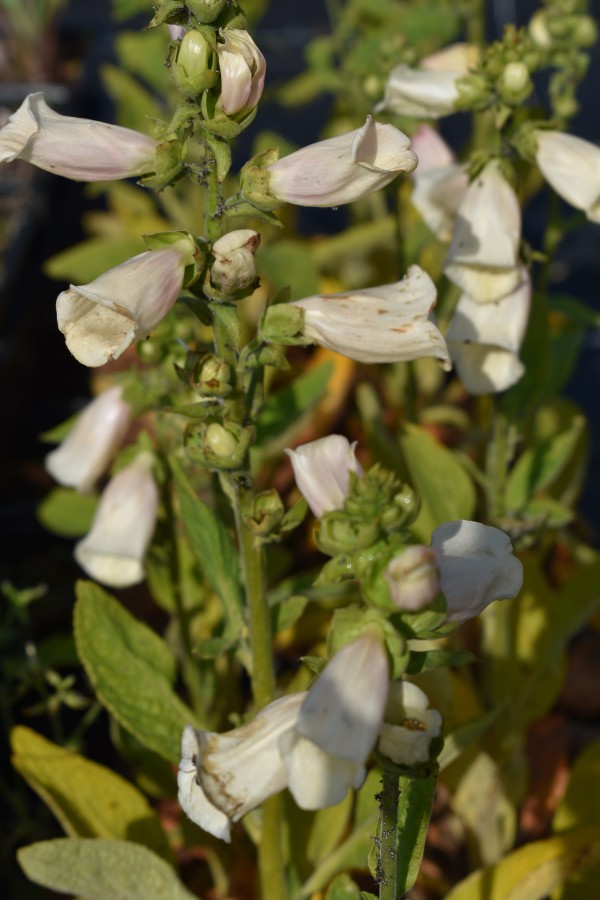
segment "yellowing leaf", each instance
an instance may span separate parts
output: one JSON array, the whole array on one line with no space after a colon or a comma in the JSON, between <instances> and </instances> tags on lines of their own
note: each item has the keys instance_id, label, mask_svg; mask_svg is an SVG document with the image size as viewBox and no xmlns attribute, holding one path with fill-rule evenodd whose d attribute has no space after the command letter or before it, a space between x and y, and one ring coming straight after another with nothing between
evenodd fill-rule
<instances>
[{"instance_id":1,"label":"yellowing leaf","mask_svg":"<svg viewBox=\"0 0 600 900\"><path fill-rule=\"evenodd\" d=\"M12 759L13 766L50 808L68 835L76 837L96 837L118 839L131 839L153 850L164 858L170 859L172 855L166 837L154 812L145 798L134 786L107 768L54 744L27 727L17 726L11 733Z\"/></svg>"}]
</instances>

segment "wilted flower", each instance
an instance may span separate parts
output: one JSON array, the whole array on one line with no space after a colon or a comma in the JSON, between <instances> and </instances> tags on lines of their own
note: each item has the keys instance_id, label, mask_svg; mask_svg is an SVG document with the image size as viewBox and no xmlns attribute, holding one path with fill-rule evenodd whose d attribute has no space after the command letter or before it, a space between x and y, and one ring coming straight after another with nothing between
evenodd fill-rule
<instances>
[{"instance_id":1,"label":"wilted flower","mask_svg":"<svg viewBox=\"0 0 600 900\"><path fill-rule=\"evenodd\" d=\"M302 332L306 338L352 359L366 363L398 362L431 356L437 358L445 369L450 369L449 354L443 337L430 317L430 313L436 301L436 287L429 277L419 266L411 265L404 279L393 284L330 295L318 295L296 301L289 305L302 309L304 313Z\"/></svg>"},{"instance_id":2,"label":"wilted flower","mask_svg":"<svg viewBox=\"0 0 600 900\"><path fill-rule=\"evenodd\" d=\"M447 601L448 612L447 621L460 623L478 615L494 600L514 598L522 586L523 575L522 564L513 554L512 544L508 536L497 528L468 520L459 520L441 525L432 533L431 545L435 552L439 566L441 589Z\"/></svg>"},{"instance_id":3,"label":"wilted flower","mask_svg":"<svg viewBox=\"0 0 600 900\"><path fill-rule=\"evenodd\" d=\"M378 123L368 116L364 125L359 129L307 146L268 166L269 175L268 190L270 195L280 200L302 206L319 207L331 207L352 202L370 194L387 185L401 172L410 172L417 166L417 157L410 149L410 140L406 135L391 125Z\"/></svg>"},{"instance_id":4,"label":"wilted flower","mask_svg":"<svg viewBox=\"0 0 600 900\"><path fill-rule=\"evenodd\" d=\"M213 286L223 293L230 294L250 287L256 279L256 267L254 255L260 242L260 234L248 228L226 233L213 244L212 251L215 260L211 268L210 280Z\"/></svg>"},{"instance_id":5,"label":"wilted flower","mask_svg":"<svg viewBox=\"0 0 600 900\"><path fill-rule=\"evenodd\" d=\"M405 680L391 682L385 716L385 721L381 728L380 738L378 748L381 753L397 765L409 766L429 761L431 740L439 736L442 724L442 717L437 710L428 709L429 703L428 697L419 687Z\"/></svg>"},{"instance_id":6,"label":"wilted flower","mask_svg":"<svg viewBox=\"0 0 600 900\"><path fill-rule=\"evenodd\" d=\"M558 194L574 207L584 211L588 219L594 222L600 222L600 147L578 137L560 132L540 130L536 132L537 148L536 161L545 178Z\"/></svg>"},{"instance_id":7,"label":"wilted flower","mask_svg":"<svg viewBox=\"0 0 600 900\"><path fill-rule=\"evenodd\" d=\"M55 112L45 102L42 93L35 93L27 96L20 107L0 130L0 161L7 162L23 159L49 172L79 181L97 181L121 179L154 171L154 153L158 142L148 136L130 129L82 118L65 116Z\"/></svg>"},{"instance_id":8,"label":"wilted flower","mask_svg":"<svg viewBox=\"0 0 600 900\"><path fill-rule=\"evenodd\" d=\"M117 358L135 341L146 337L173 306L182 288L185 266L184 256L176 248L144 252L109 270L89 284L78 286L72 285L57 298L57 311L58 327L64 335L68 349L84 365L95 367Z\"/></svg>"},{"instance_id":9,"label":"wilted flower","mask_svg":"<svg viewBox=\"0 0 600 900\"><path fill-rule=\"evenodd\" d=\"M138 583L144 579L144 557L154 532L158 503L158 491L150 470L149 454L140 454L133 462L113 477L102 493L89 533L75 547L75 559L88 575L103 584L112 587L127 587Z\"/></svg>"},{"instance_id":10,"label":"wilted flower","mask_svg":"<svg viewBox=\"0 0 600 900\"><path fill-rule=\"evenodd\" d=\"M477 303L464 293L458 300L446 337L448 347L459 377L469 392L476 395L505 391L524 375L525 368L519 357L519 351L527 327L531 298L531 285L527 270L522 266L522 281L514 291L501 299L488 303Z\"/></svg>"},{"instance_id":11,"label":"wilted flower","mask_svg":"<svg viewBox=\"0 0 600 900\"><path fill-rule=\"evenodd\" d=\"M317 809L340 803L350 787L359 788L365 777L365 764L379 733L388 694L389 675L386 651L378 635L366 633L337 652L310 689L301 707L295 727L281 736L279 743L288 774L288 788L302 809Z\"/></svg>"},{"instance_id":12,"label":"wilted flower","mask_svg":"<svg viewBox=\"0 0 600 900\"><path fill-rule=\"evenodd\" d=\"M412 145L419 159L419 164L413 175L414 185L411 200L432 232L442 241L450 241L457 213L468 185L468 178L464 166L455 162L453 153L436 131L427 125L421 125L414 137Z\"/></svg>"},{"instance_id":13,"label":"wilted flower","mask_svg":"<svg viewBox=\"0 0 600 900\"><path fill-rule=\"evenodd\" d=\"M186 726L182 738L182 756L178 772L179 802L186 813L195 823L218 838L229 842L231 825L270 796L286 787L287 771L279 750L279 739L294 727L306 693L295 693L271 703L247 724L222 734L196 730L191 726Z\"/></svg>"},{"instance_id":14,"label":"wilted flower","mask_svg":"<svg viewBox=\"0 0 600 900\"><path fill-rule=\"evenodd\" d=\"M455 44L438 53L422 60L420 68L415 69L403 64L396 66L389 75L383 99L375 108L376 113L384 110L399 115L406 115L422 118L438 118L454 112L459 95L456 83L476 61L477 53L475 48L466 44Z\"/></svg>"},{"instance_id":15,"label":"wilted flower","mask_svg":"<svg viewBox=\"0 0 600 900\"><path fill-rule=\"evenodd\" d=\"M84 408L72 429L62 443L45 457L45 468L60 485L72 487L83 494L91 491L99 477L105 472L114 454L120 445L128 429L130 420L130 408L122 399L122 391L118 385L102 392Z\"/></svg>"},{"instance_id":16,"label":"wilted flower","mask_svg":"<svg viewBox=\"0 0 600 900\"><path fill-rule=\"evenodd\" d=\"M342 509L349 490L349 475L351 471L362 477L363 471L355 455L356 443L351 444L343 435L332 435L301 445L294 450L285 449L292 464L297 485L314 515L319 518L327 512Z\"/></svg>"},{"instance_id":17,"label":"wilted flower","mask_svg":"<svg viewBox=\"0 0 600 900\"><path fill-rule=\"evenodd\" d=\"M239 29L224 29L218 33L224 43L218 43L217 47L221 77L221 92L218 105L226 115L231 116L253 109L258 103L263 91L266 69L265 58L247 31Z\"/></svg>"},{"instance_id":18,"label":"wilted flower","mask_svg":"<svg viewBox=\"0 0 600 900\"><path fill-rule=\"evenodd\" d=\"M504 177L497 162L492 160L469 185L458 210L451 243L446 260L444 271L448 278L456 284L476 302L491 302L508 294L516 288L521 278L518 261L521 221L519 202L514 191Z\"/></svg>"},{"instance_id":19,"label":"wilted flower","mask_svg":"<svg viewBox=\"0 0 600 900\"><path fill-rule=\"evenodd\" d=\"M406 548L391 560L384 573L384 577L388 585L392 601L401 609L409 611L418 611L432 602L439 590L439 582L437 568L437 559L435 553L431 548L420 545L413 545Z\"/></svg>"}]
</instances>

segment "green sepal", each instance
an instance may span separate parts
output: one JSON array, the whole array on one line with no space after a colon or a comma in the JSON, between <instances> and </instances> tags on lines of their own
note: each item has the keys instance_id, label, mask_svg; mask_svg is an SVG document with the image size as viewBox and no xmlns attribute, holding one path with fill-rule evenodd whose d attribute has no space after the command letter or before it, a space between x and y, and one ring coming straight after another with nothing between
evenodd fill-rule
<instances>
[{"instance_id":1,"label":"green sepal","mask_svg":"<svg viewBox=\"0 0 600 900\"><path fill-rule=\"evenodd\" d=\"M176 134L182 128L188 128L192 127L196 120L200 119L202 112L200 104L191 102L187 100L180 103L177 107L168 126L167 131L168 134Z\"/></svg>"},{"instance_id":2,"label":"green sepal","mask_svg":"<svg viewBox=\"0 0 600 900\"><path fill-rule=\"evenodd\" d=\"M157 250L171 248L177 249L182 254L182 259L185 264L183 287L187 288L196 282L204 269L207 255L207 250L190 232L182 230L181 231L161 232L142 235L148 250Z\"/></svg>"},{"instance_id":3,"label":"green sepal","mask_svg":"<svg viewBox=\"0 0 600 900\"><path fill-rule=\"evenodd\" d=\"M238 194L230 199L225 203L224 210L228 218L245 217L253 217L264 223L272 225L279 228L283 228L283 223L279 220L275 214L264 208L259 207L249 200Z\"/></svg>"},{"instance_id":4,"label":"green sepal","mask_svg":"<svg viewBox=\"0 0 600 900\"><path fill-rule=\"evenodd\" d=\"M312 342L303 337L304 311L299 307L284 303L278 303L267 308L263 314L258 330L260 339L282 345L308 344Z\"/></svg>"},{"instance_id":5,"label":"green sepal","mask_svg":"<svg viewBox=\"0 0 600 900\"><path fill-rule=\"evenodd\" d=\"M269 195L268 191L269 177L268 167L277 161L279 157L279 148L269 148L250 159L243 167L240 173L240 191L244 198L262 209L270 210L282 205L282 201Z\"/></svg>"},{"instance_id":6,"label":"green sepal","mask_svg":"<svg viewBox=\"0 0 600 900\"><path fill-rule=\"evenodd\" d=\"M219 183L222 183L230 170L232 161L230 145L219 136L207 130L204 136L205 143L209 146L215 160L217 176Z\"/></svg>"},{"instance_id":7,"label":"green sepal","mask_svg":"<svg viewBox=\"0 0 600 900\"><path fill-rule=\"evenodd\" d=\"M187 5L192 14L199 23L206 24L213 22L218 17L225 7L227 0L187 0Z\"/></svg>"},{"instance_id":8,"label":"green sepal","mask_svg":"<svg viewBox=\"0 0 600 900\"><path fill-rule=\"evenodd\" d=\"M155 15L143 30L148 30L164 24L185 24L187 20L187 8L184 0L162 0L155 12Z\"/></svg>"},{"instance_id":9,"label":"green sepal","mask_svg":"<svg viewBox=\"0 0 600 900\"><path fill-rule=\"evenodd\" d=\"M155 174L142 178L139 183L145 187L160 190L171 184L184 174L183 160L183 145L178 139L164 141L158 144L155 150Z\"/></svg>"},{"instance_id":10,"label":"green sepal","mask_svg":"<svg viewBox=\"0 0 600 900\"><path fill-rule=\"evenodd\" d=\"M318 676L326 667L328 660L323 657L307 655L308 656L302 656L300 659L309 669L313 673Z\"/></svg>"},{"instance_id":11,"label":"green sepal","mask_svg":"<svg viewBox=\"0 0 600 900\"><path fill-rule=\"evenodd\" d=\"M308 511L308 504L304 498L300 498L284 515L280 528L280 532L288 532L293 530L299 526L304 520Z\"/></svg>"}]
</instances>

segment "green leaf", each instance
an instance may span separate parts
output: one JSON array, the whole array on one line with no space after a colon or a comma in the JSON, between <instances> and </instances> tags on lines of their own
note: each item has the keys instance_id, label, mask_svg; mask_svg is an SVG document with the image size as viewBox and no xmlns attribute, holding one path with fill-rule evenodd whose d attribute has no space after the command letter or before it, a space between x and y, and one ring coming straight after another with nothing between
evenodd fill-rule
<instances>
[{"instance_id":1,"label":"green leaf","mask_svg":"<svg viewBox=\"0 0 600 900\"><path fill-rule=\"evenodd\" d=\"M46 260L43 270L48 277L58 280L64 280L76 284L87 284L109 269L118 265L144 250L142 239L122 237L101 237L90 238L72 246Z\"/></svg>"},{"instance_id":2,"label":"green leaf","mask_svg":"<svg viewBox=\"0 0 600 900\"><path fill-rule=\"evenodd\" d=\"M174 478L176 491L181 513L181 517L187 531L194 553L208 580L221 599L227 621L226 631L224 637L238 639L246 630L242 609L242 597L240 584L238 555L226 528L213 512L195 493L179 461L172 457L170 463Z\"/></svg>"},{"instance_id":3,"label":"green leaf","mask_svg":"<svg viewBox=\"0 0 600 900\"><path fill-rule=\"evenodd\" d=\"M521 456L508 477L505 497L507 508L515 512L526 506L534 493L548 489L563 471L576 451L584 430L585 422L582 416L575 416L571 427L540 446L527 449Z\"/></svg>"},{"instance_id":4,"label":"green leaf","mask_svg":"<svg viewBox=\"0 0 600 900\"><path fill-rule=\"evenodd\" d=\"M372 838L377 829L378 814L374 814L353 831L351 835L321 862L316 867L309 879L303 884L298 893L294 895L293 900L306 900L325 886L339 873L347 869L364 869L372 842Z\"/></svg>"},{"instance_id":5,"label":"green leaf","mask_svg":"<svg viewBox=\"0 0 600 900\"><path fill-rule=\"evenodd\" d=\"M301 417L312 409L323 396L334 369L333 363L329 361L300 376L288 385L269 397L262 409L257 424L257 445L265 444L293 427L295 432L302 427Z\"/></svg>"},{"instance_id":6,"label":"green leaf","mask_svg":"<svg viewBox=\"0 0 600 900\"><path fill-rule=\"evenodd\" d=\"M274 606L271 610L271 614L273 633L277 633L293 626L297 620L301 617L309 602L307 597L299 595L294 595Z\"/></svg>"},{"instance_id":7,"label":"green leaf","mask_svg":"<svg viewBox=\"0 0 600 900\"><path fill-rule=\"evenodd\" d=\"M423 429L407 422L400 437L400 445L412 486L421 497L422 505L418 518L411 528L419 539L428 544L433 530L445 522L461 519L471 519L475 511L476 495L472 481L450 450L438 443Z\"/></svg>"},{"instance_id":8,"label":"green leaf","mask_svg":"<svg viewBox=\"0 0 600 900\"><path fill-rule=\"evenodd\" d=\"M500 706L491 711L456 727L445 734L444 739L444 746L438 759L440 770L442 770L460 757L467 747L489 730L496 720L501 710Z\"/></svg>"},{"instance_id":9,"label":"green leaf","mask_svg":"<svg viewBox=\"0 0 600 900\"><path fill-rule=\"evenodd\" d=\"M166 43L165 35L161 29L141 32L123 31L117 34L115 42L118 57L121 64L132 73L140 77L149 85L159 92L165 92L171 84L165 64ZM140 0L140 4L146 13L151 8L144 0Z\"/></svg>"},{"instance_id":10,"label":"green leaf","mask_svg":"<svg viewBox=\"0 0 600 900\"><path fill-rule=\"evenodd\" d=\"M307 844L306 853L307 858L314 866L329 855L339 843L342 837L347 831L353 804L353 794L349 790L344 799L336 805L319 810L315 813Z\"/></svg>"},{"instance_id":11,"label":"green leaf","mask_svg":"<svg viewBox=\"0 0 600 900\"><path fill-rule=\"evenodd\" d=\"M437 771L426 778L400 777L400 796L398 810L397 871L397 883L401 896L415 884L423 856L437 780Z\"/></svg>"},{"instance_id":12,"label":"green leaf","mask_svg":"<svg viewBox=\"0 0 600 900\"><path fill-rule=\"evenodd\" d=\"M556 810L553 821L553 832L558 833L566 831L577 826L597 825L600 806L600 740L597 740L587 746L577 758L572 769L567 789Z\"/></svg>"},{"instance_id":13,"label":"green leaf","mask_svg":"<svg viewBox=\"0 0 600 900\"><path fill-rule=\"evenodd\" d=\"M416 674L422 671L429 669L452 666L464 665L476 661L477 657L470 651L450 650L433 650L421 652L412 650L410 653L409 663L406 669L407 674Z\"/></svg>"},{"instance_id":14,"label":"green leaf","mask_svg":"<svg viewBox=\"0 0 600 900\"><path fill-rule=\"evenodd\" d=\"M463 881L446 895L446 900L499 900L542 900L563 884L566 879L583 871L600 858L600 827L577 829L564 833L560 836L532 843L515 851L493 866L476 872Z\"/></svg>"},{"instance_id":15,"label":"green leaf","mask_svg":"<svg viewBox=\"0 0 600 900\"><path fill-rule=\"evenodd\" d=\"M176 675L175 661L166 643L145 624L137 620L112 597L92 582L79 582L77 586L77 601L74 612L74 631L78 654L101 702L121 724L143 744L165 758L174 762L179 759L181 733L185 725L195 721L194 714L171 689Z\"/></svg>"},{"instance_id":16,"label":"green leaf","mask_svg":"<svg viewBox=\"0 0 600 900\"><path fill-rule=\"evenodd\" d=\"M358 887L348 874L345 873L336 877L329 887L325 896L325 900L360 900L361 894Z\"/></svg>"},{"instance_id":17,"label":"green leaf","mask_svg":"<svg viewBox=\"0 0 600 900\"><path fill-rule=\"evenodd\" d=\"M121 840L130 839L149 848L162 857L171 860L172 853L159 821L146 799L135 787L109 769L54 744L27 727L18 726L11 732L12 763L15 768L50 808L68 835L75 837L97 837Z\"/></svg>"},{"instance_id":18,"label":"green leaf","mask_svg":"<svg viewBox=\"0 0 600 900\"><path fill-rule=\"evenodd\" d=\"M596 328L600 327L600 312L576 298L564 295L549 294L548 299L548 306L550 310L562 312L566 315L575 323L580 325L585 328Z\"/></svg>"},{"instance_id":19,"label":"green leaf","mask_svg":"<svg viewBox=\"0 0 600 900\"><path fill-rule=\"evenodd\" d=\"M161 106L152 93L143 87L134 77L124 70L109 64L103 64L100 69L102 82L107 92L116 105L117 109L117 119L120 125L145 133L148 133L148 120L160 118L162 113Z\"/></svg>"},{"instance_id":20,"label":"green leaf","mask_svg":"<svg viewBox=\"0 0 600 900\"><path fill-rule=\"evenodd\" d=\"M97 496L84 496L69 488L54 488L37 507L37 517L41 524L50 531L61 536L73 538L83 536L89 531L97 504L98 500Z\"/></svg>"},{"instance_id":21,"label":"green leaf","mask_svg":"<svg viewBox=\"0 0 600 900\"><path fill-rule=\"evenodd\" d=\"M89 900L188 900L195 899L180 882L171 866L147 848L134 843L99 839L81 839L63 838L37 843L21 849L17 853L18 862L28 878L35 883L56 891L82 896Z\"/></svg>"}]
</instances>

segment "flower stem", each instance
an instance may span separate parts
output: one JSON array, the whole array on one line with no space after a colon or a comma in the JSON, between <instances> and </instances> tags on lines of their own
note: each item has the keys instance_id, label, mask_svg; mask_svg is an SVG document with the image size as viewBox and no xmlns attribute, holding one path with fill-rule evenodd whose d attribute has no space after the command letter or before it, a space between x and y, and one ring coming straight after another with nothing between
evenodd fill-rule
<instances>
[{"instance_id":1,"label":"flower stem","mask_svg":"<svg viewBox=\"0 0 600 900\"><path fill-rule=\"evenodd\" d=\"M379 900L396 900L400 896L397 882L398 824L398 809L400 796L399 773L384 767L383 769L380 813L379 854L379 860L377 870L377 877L379 881Z\"/></svg>"}]
</instances>

